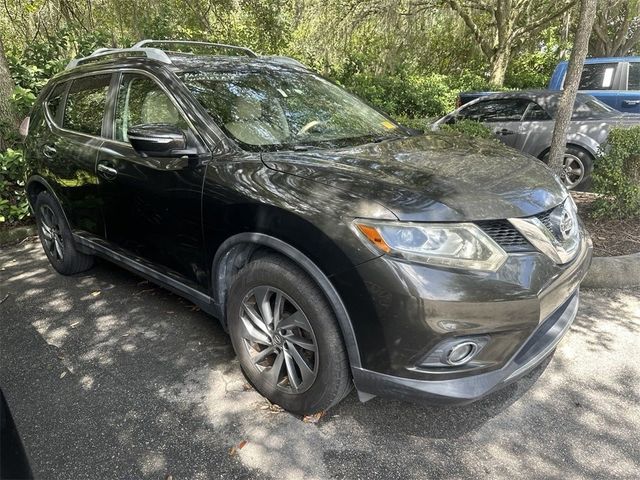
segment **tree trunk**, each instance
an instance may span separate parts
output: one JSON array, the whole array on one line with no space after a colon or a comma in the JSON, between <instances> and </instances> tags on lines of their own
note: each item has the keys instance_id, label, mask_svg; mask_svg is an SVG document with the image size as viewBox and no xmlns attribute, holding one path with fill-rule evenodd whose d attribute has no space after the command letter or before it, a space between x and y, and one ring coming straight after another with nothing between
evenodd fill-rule
<instances>
[{"instance_id":1,"label":"tree trunk","mask_svg":"<svg viewBox=\"0 0 640 480\"><path fill-rule=\"evenodd\" d=\"M510 61L511 51L508 46L503 46L498 49L491 59L491 69L489 83L496 87L501 87L504 85L506 73Z\"/></svg>"},{"instance_id":2,"label":"tree trunk","mask_svg":"<svg viewBox=\"0 0 640 480\"><path fill-rule=\"evenodd\" d=\"M565 174L563 166L564 154L566 147L566 138L572 114L585 59L587 52L596 9L597 0L581 0L579 19L577 25L579 25L575 35L563 91L556 114L555 123L549 157L549 167L563 179Z\"/></svg>"},{"instance_id":3,"label":"tree trunk","mask_svg":"<svg viewBox=\"0 0 640 480\"><path fill-rule=\"evenodd\" d=\"M18 122L14 108L11 102L11 97L14 88L14 84L7 65L2 38L0 36L0 152L5 150L10 142L10 139L15 138L17 134Z\"/></svg>"}]
</instances>

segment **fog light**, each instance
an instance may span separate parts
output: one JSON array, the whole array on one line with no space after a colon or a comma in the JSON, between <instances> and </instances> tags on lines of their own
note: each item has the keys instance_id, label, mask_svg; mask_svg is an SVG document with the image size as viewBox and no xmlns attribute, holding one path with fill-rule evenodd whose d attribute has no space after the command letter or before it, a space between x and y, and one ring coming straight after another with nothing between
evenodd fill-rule
<instances>
[{"instance_id":1,"label":"fog light","mask_svg":"<svg viewBox=\"0 0 640 480\"><path fill-rule=\"evenodd\" d=\"M474 342L470 341L466 341L453 346L448 352L446 356L446 360L449 365L457 366L462 365L470 361L475 355L478 349L478 345Z\"/></svg>"}]
</instances>

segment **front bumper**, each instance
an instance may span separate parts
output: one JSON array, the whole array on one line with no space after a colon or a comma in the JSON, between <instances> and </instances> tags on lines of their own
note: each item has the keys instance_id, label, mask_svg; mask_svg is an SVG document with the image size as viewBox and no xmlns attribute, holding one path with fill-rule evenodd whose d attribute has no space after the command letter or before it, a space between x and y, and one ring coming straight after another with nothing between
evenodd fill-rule
<instances>
[{"instance_id":1,"label":"front bumper","mask_svg":"<svg viewBox=\"0 0 640 480\"><path fill-rule=\"evenodd\" d=\"M570 327L577 313L579 301L579 294L577 290L569 299L540 326L510 361L502 368L485 373L447 380L419 380L388 375L360 368L352 369L355 385L359 392L365 392L370 395L410 400L426 401L430 403L463 404L475 401L521 377L541 363L552 351Z\"/></svg>"},{"instance_id":2,"label":"front bumper","mask_svg":"<svg viewBox=\"0 0 640 480\"><path fill-rule=\"evenodd\" d=\"M343 294L350 304L354 297L360 307L355 313L350 309L360 348L362 364L351 366L355 385L364 398L370 395L440 403L467 403L477 400L519 378L538 365L550 354L569 328L577 313L579 300L579 286L591 263L592 247L588 234L583 231L578 255L567 265L557 265L540 253L512 255L501 270L494 274L479 274L400 263L382 257L358 267L358 274L367 292L358 292L353 278L348 279L351 289ZM492 340L479 355L477 364L458 368L422 368L419 360L447 339L485 334ZM373 299L372 308L365 308L364 296Z\"/></svg>"}]
</instances>

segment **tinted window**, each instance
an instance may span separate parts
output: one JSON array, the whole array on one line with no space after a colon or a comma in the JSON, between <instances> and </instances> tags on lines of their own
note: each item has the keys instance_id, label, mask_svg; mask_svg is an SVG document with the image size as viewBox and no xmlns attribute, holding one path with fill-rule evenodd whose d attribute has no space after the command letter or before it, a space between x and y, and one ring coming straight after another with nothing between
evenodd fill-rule
<instances>
[{"instance_id":1,"label":"tinted window","mask_svg":"<svg viewBox=\"0 0 640 480\"><path fill-rule=\"evenodd\" d=\"M541 121L550 120L551 118L549 115L541 106L534 102L530 102L527 108L524 116L523 121Z\"/></svg>"},{"instance_id":2,"label":"tinted window","mask_svg":"<svg viewBox=\"0 0 640 480\"><path fill-rule=\"evenodd\" d=\"M183 130L187 130L187 124L171 100L156 82L146 76L133 74L124 74L122 78L119 89L116 111L115 140L128 141L127 130L132 126L152 124L167 124L176 125Z\"/></svg>"},{"instance_id":3,"label":"tinted window","mask_svg":"<svg viewBox=\"0 0 640 480\"><path fill-rule=\"evenodd\" d=\"M629 64L628 79L628 90L640 90L640 63L634 62Z\"/></svg>"},{"instance_id":4,"label":"tinted window","mask_svg":"<svg viewBox=\"0 0 640 480\"><path fill-rule=\"evenodd\" d=\"M458 118L462 118L472 120L483 122L497 122L520 121L530 101L526 99L496 99L482 101L468 106L459 113Z\"/></svg>"},{"instance_id":5,"label":"tinted window","mask_svg":"<svg viewBox=\"0 0 640 480\"><path fill-rule=\"evenodd\" d=\"M579 89L584 90L607 90L613 88L614 73L618 63L602 63L600 64L585 64L582 74Z\"/></svg>"},{"instance_id":6,"label":"tinted window","mask_svg":"<svg viewBox=\"0 0 640 480\"><path fill-rule=\"evenodd\" d=\"M110 74L96 76L86 77L75 80L72 83L67 97L64 114L63 127L67 129L95 136L101 136L102 121L105 109L107 92L111 76Z\"/></svg>"},{"instance_id":7,"label":"tinted window","mask_svg":"<svg viewBox=\"0 0 640 480\"><path fill-rule=\"evenodd\" d=\"M60 114L60 108L62 104L62 98L66 89L68 85L66 82L53 87L54 88L49 95L46 102L46 107L52 119L58 124L60 123L59 112Z\"/></svg>"}]
</instances>

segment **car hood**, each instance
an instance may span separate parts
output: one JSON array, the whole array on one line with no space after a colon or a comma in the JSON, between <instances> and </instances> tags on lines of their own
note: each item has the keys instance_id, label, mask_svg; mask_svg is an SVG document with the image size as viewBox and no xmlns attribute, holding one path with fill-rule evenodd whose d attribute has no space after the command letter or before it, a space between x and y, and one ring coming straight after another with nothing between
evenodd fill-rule
<instances>
[{"instance_id":1,"label":"car hood","mask_svg":"<svg viewBox=\"0 0 640 480\"><path fill-rule=\"evenodd\" d=\"M264 153L262 157L265 164L270 168L348 191L370 201L380 203L393 212L401 221L465 221L530 216L557 206L567 195L567 191L546 166L536 159L503 146L496 141L471 139L463 136L432 132L428 134L334 150L295 151Z\"/></svg>"}]
</instances>

